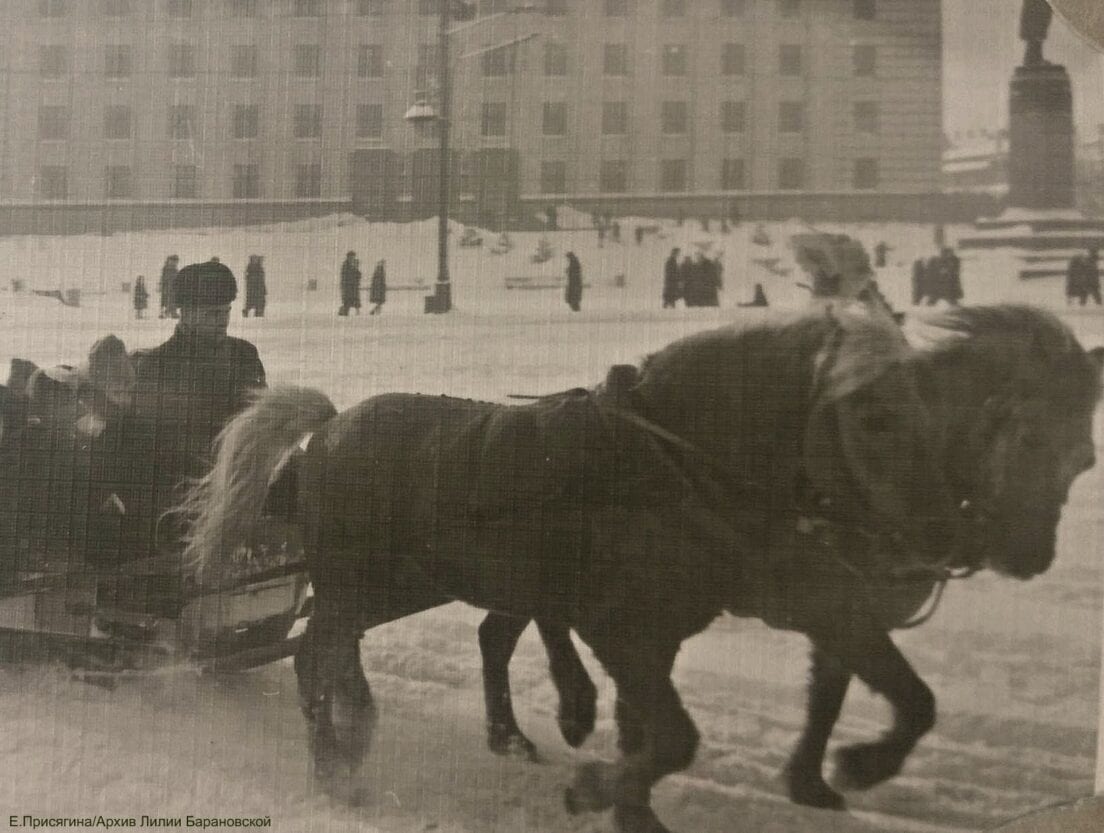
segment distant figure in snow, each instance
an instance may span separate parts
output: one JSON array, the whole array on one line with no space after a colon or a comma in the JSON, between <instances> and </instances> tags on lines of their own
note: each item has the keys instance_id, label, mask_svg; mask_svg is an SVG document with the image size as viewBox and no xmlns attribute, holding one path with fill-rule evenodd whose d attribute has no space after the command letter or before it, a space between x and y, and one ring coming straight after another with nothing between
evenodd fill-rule
<instances>
[{"instance_id":1,"label":"distant figure in snow","mask_svg":"<svg viewBox=\"0 0 1104 833\"><path fill-rule=\"evenodd\" d=\"M267 294L263 264L263 257L259 255L251 255L245 271L245 304L242 311L242 317L248 317L249 312L253 311L255 317L264 317Z\"/></svg>"},{"instance_id":2,"label":"distant figure in snow","mask_svg":"<svg viewBox=\"0 0 1104 833\"><path fill-rule=\"evenodd\" d=\"M884 268L887 264L887 255L892 249L885 241L881 241L874 247L875 259L875 268Z\"/></svg>"},{"instance_id":3,"label":"distant figure in snow","mask_svg":"<svg viewBox=\"0 0 1104 833\"><path fill-rule=\"evenodd\" d=\"M378 261L372 276L369 289L369 301L373 306L368 314L372 315L379 313L386 299L386 281L385 260L382 259Z\"/></svg>"},{"instance_id":4,"label":"distant figure in snow","mask_svg":"<svg viewBox=\"0 0 1104 833\"><path fill-rule=\"evenodd\" d=\"M674 308L683 294L680 267L678 257L681 249L674 247L664 265L663 287L662 294L662 308Z\"/></svg>"},{"instance_id":5,"label":"distant figure in snow","mask_svg":"<svg viewBox=\"0 0 1104 833\"><path fill-rule=\"evenodd\" d=\"M160 301L160 309L159 318L178 318L177 304L174 298L174 285L178 269L179 256L174 254L167 258L161 272L159 287Z\"/></svg>"},{"instance_id":6,"label":"distant figure in snow","mask_svg":"<svg viewBox=\"0 0 1104 833\"><path fill-rule=\"evenodd\" d=\"M148 305L149 294L146 287L144 277L140 275L136 279L133 291L133 306L136 315L136 319L142 319L144 312Z\"/></svg>"},{"instance_id":7,"label":"distant figure in snow","mask_svg":"<svg viewBox=\"0 0 1104 833\"><path fill-rule=\"evenodd\" d=\"M572 311L576 312L580 311L583 290L582 271L580 262L573 252L566 252L567 263L566 276L565 300Z\"/></svg>"},{"instance_id":8,"label":"distant figure in snow","mask_svg":"<svg viewBox=\"0 0 1104 833\"><path fill-rule=\"evenodd\" d=\"M349 251L346 258L341 267L340 282L341 304L338 312L338 316L348 316L350 309L355 309L358 316L361 308L360 295L360 288L362 277L355 251Z\"/></svg>"},{"instance_id":9,"label":"distant figure in snow","mask_svg":"<svg viewBox=\"0 0 1104 833\"><path fill-rule=\"evenodd\" d=\"M742 302L738 303L738 307L767 307L769 304L763 287L761 283L756 283L754 289L754 293L752 301L748 302Z\"/></svg>"},{"instance_id":10,"label":"distant figure in snow","mask_svg":"<svg viewBox=\"0 0 1104 833\"><path fill-rule=\"evenodd\" d=\"M1097 250L1093 249L1086 255L1075 255L1070 261L1067 272L1066 283L1066 292L1067 302L1071 303L1074 298L1078 299L1080 305L1084 306L1090 296L1099 306L1101 302L1100 275L1097 259L1098 255Z\"/></svg>"}]
</instances>

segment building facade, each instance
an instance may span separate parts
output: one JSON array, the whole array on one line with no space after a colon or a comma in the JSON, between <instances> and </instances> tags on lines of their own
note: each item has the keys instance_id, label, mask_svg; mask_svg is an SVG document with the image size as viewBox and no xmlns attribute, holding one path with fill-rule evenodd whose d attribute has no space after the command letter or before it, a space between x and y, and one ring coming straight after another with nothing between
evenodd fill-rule
<instances>
[{"instance_id":1,"label":"building facade","mask_svg":"<svg viewBox=\"0 0 1104 833\"><path fill-rule=\"evenodd\" d=\"M539 11L511 11L521 0L478 0L450 37L453 102L452 136L455 210L487 220L509 220L526 204L571 201L583 204L693 208L704 200L764 200L787 195L808 200L932 194L939 190L942 149L940 0L541 0ZM95 205L350 204L367 215L403 217L432 214L436 196L437 139L406 122L402 116L419 96L435 97L439 0L4 0L0 20L8 33L0 59L0 206Z\"/></svg>"}]
</instances>

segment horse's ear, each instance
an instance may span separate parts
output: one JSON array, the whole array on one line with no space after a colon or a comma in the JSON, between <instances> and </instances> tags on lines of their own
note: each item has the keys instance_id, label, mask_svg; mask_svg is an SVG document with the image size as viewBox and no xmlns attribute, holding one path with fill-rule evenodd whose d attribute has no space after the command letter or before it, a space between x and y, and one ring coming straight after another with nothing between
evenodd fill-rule
<instances>
[{"instance_id":1,"label":"horse's ear","mask_svg":"<svg viewBox=\"0 0 1104 833\"><path fill-rule=\"evenodd\" d=\"M40 368L33 362L25 359L13 358L10 364L9 376L6 385L12 392L25 392L31 376Z\"/></svg>"},{"instance_id":2,"label":"horse's ear","mask_svg":"<svg viewBox=\"0 0 1104 833\"><path fill-rule=\"evenodd\" d=\"M1104 346L1098 346L1088 350L1088 355L1090 359L1096 367L1098 373L1104 373Z\"/></svg>"}]
</instances>

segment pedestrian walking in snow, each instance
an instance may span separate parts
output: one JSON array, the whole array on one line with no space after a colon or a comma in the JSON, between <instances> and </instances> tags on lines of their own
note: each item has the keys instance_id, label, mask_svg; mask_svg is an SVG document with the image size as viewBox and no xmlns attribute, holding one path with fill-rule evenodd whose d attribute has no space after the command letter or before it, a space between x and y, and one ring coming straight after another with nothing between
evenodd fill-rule
<instances>
[{"instance_id":1,"label":"pedestrian walking in snow","mask_svg":"<svg viewBox=\"0 0 1104 833\"><path fill-rule=\"evenodd\" d=\"M369 313L370 315L374 315L380 312L382 307L386 300L386 294L387 290L386 283L385 261L382 259L378 261L372 276L369 289L369 302L373 305Z\"/></svg>"},{"instance_id":2,"label":"pedestrian walking in snow","mask_svg":"<svg viewBox=\"0 0 1104 833\"><path fill-rule=\"evenodd\" d=\"M253 311L255 317L264 317L267 293L263 263L263 257L259 255L251 255L245 273L245 304L242 311L243 317L248 317L249 312Z\"/></svg>"},{"instance_id":3,"label":"pedestrian walking in snow","mask_svg":"<svg viewBox=\"0 0 1104 833\"><path fill-rule=\"evenodd\" d=\"M358 316L361 308L360 295L360 288L362 277L355 251L349 251L346 258L341 267L340 282L341 305L338 312L338 316L348 316L350 309L355 309Z\"/></svg>"},{"instance_id":4,"label":"pedestrian walking in snow","mask_svg":"<svg viewBox=\"0 0 1104 833\"><path fill-rule=\"evenodd\" d=\"M145 284L144 276L137 276L133 291L133 307L135 311L136 319L142 319L144 312L148 305L149 294Z\"/></svg>"},{"instance_id":5,"label":"pedestrian walking in snow","mask_svg":"<svg viewBox=\"0 0 1104 833\"><path fill-rule=\"evenodd\" d=\"M178 268L179 256L174 254L167 258L161 272L159 287L160 305L159 318L178 318L177 305L174 299L174 286Z\"/></svg>"},{"instance_id":6,"label":"pedestrian walking in snow","mask_svg":"<svg viewBox=\"0 0 1104 833\"><path fill-rule=\"evenodd\" d=\"M573 312L580 311L583 291L583 285L581 264L573 252L566 252L567 260L565 298L566 302Z\"/></svg>"},{"instance_id":7,"label":"pedestrian walking in snow","mask_svg":"<svg viewBox=\"0 0 1104 833\"><path fill-rule=\"evenodd\" d=\"M662 300L662 308L674 308L683 294L680 267L678 259L680 248L674 247L664 265Z\"/></svg>"}]
</instances>

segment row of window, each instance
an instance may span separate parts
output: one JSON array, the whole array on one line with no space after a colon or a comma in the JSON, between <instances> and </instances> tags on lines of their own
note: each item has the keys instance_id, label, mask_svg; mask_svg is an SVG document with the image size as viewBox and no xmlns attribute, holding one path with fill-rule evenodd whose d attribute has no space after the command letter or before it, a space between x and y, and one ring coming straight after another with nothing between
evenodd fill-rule
<instances>
[{"instance_id":1,"label":"row of window","mask_svg":"<svg viewBox=\"0 0 1104 833\"><path fill-rule=\"evenodd\" d=\"M41 106L38 113L38 138L45 140L66 140L70 134L70 111L65 105ZM317 104L297 104L292 113L293 136L302 139L321 138L323 123L322 105ZM686 101L663 101L660 106L660 132L666 135L682 135L691 131L690 107ZM172 139L187 139L199 136L198 122L195 105L171 105L168 113L167 136ZM134 119L130 105L110 105L104 108L103 139L132 139ZM236 139L254 139L260 136L260 114L258 105L232 105L230 137ZM600 131L604 135L624 135L630 133L630 109L627 101L605 101L602 107ZM383 104L358 104L356 112L356 136L368 138L383 138ZM721 134L745 133L748 125L747 103L743 101L724 101L720 104L718 121ZM485 102L482 107L481 134L487 137L505 137L507 132L508 105L504 102ZM566 102L544 102L542 110L542 134L546 136L568 136L568 106ZM853 105L853 128L856 133L876 135L880 130L880 109L878 101L855 101ZM783 133L802 133L806 128L805 105L801 102L779 101L778 130Z\"/></svg>"},{"instance_id":2,"label":"row of window","mask_svg":"<svg viewBox=\"0 0 1104 833\"><path fill-rule=\"evenodd\" d=\"M514 0L483 0L477 10L475 1L453 0L451 13L459 19L473 17L478 10L486 14L502 12L518 5ZM169 18L186 19L195 15L200 4L194 0L164 0L164 12ZM145 3L149 0L99 0L102 14L109 17L123 17L131 14L138 2ZM325 13L326 0L294 0L290 12L296 17L322 17ZM239 17L255 17L261 6L261 0L222 0L227 13ZM38 0L38 12L41 17L60 17L67 14L74 0ZM690 5L689 0L658 0L658 12L662 17L675 18L687 16ZM604 15L612 17L624 17L632 14L636 0L604 0ZM383 14L387 0L355 0L355 14L362 16L378 16ZM876 0L852 0L852 14L856 20L873 20L876 16ZM781 18L796 18L802 14L803 0L777 0L777 11ZM719 11L722 16L735 17L745 15L747 0L719 0ZM569 0L544 0L537 10L549 15L560 16L568 14ZM441 0L417 0L418 13L424 15L439 15Z\"/></svg>"},{"instance_id":3,"label":"row of window","mask_svg":"<svg viewBox=\"0 0 1104 833\"><path fill-rule=\"evenodd\" d=\"M41 46L39 52L39 71L42 78L57 79L70 73L69 51L65 45L51 44ZM189 78L197 75L196 49L192 44L174 43L168 46L167 71L171 78ZM130 78L134 71L133 48L129 45L109 44L104 49L104 75L109 78ZM240 78L255 78L259 72L259 48L255 45L232 45L230 49L230 76ZM293 73L298 77L316 78L322 75L322 50L319 44L294 45ZM384 47L380 44L362 44L357 49L357 74L361 77L383 78L385 71ZM662 47L661 71L664 76L679 77L689 75L690 47L684 44L669 44ZM741 76L747 73L746 46L740 43L723 43L721 47L718 70L722 76ZM627 44L611 43L603 47L603 73L608 76L625 76L630 74L630 57ZM782 76L802 76L806 70L804 50L800 44L780 44L778 58L778 74ZM484 53L481 60L484 77L506 76L515 70L514 49L499 49ZM545 45L543 71L546 76L568 76L570 57L567 45L550 41ZM852 46L853 75L867 78L876 74L877 47L869 43ZM436 46L420 45L418 54L417 75L432 74L436 59Z\"/></svg>"},{"instance_id":4,"label":"row of window","mask_svg":"<svg viewBox=\"0 0 1104 833\"><path fill-rule=\"evenodd\" d=\"M38 197L49 200L68 199L68 169L64 166L41 166L36 182ZM255 199L262 197L260 172L258 164L235 164L232 171L231 196L235 199ZM105 168L104 195L106 199L132 199L136 196L132 167L123 165L112 165ZM662 192L684 192L689 188L689 160L680 158L661 160L657 187ZM604 193L625 193L629 191L629 166L626 159L602 160L599 172L599 192ZM168 196L175 199L199 199L198 166L185 164L173 166ZM321 198L322 163L297 164L295 171L295 197L300 198ZM778 161L777 188L784 190L799 190L806 187L806 162L800 158L785 158ZM540 191L546 194L567 193L567 161L557 160L541 162ZM721 161L719 188L726 191L747 190L747 173L745 159L729 158ZM877 158L860 158L853 161L852 185L855 190L877 189L879 180L879 167Z\"/></svg>"}]
</instances>

